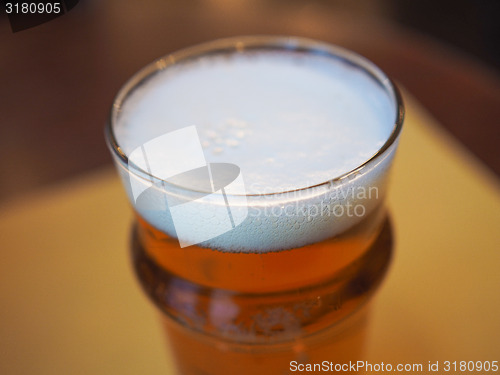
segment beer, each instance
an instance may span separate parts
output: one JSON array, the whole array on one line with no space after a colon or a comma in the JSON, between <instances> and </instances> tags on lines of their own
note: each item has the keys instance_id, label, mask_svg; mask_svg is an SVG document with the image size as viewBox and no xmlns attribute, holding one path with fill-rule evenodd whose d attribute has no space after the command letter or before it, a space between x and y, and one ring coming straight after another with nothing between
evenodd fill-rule
<instances>
[{"instance_id":1,"label":"beer","mask_svg":"<svg viewBox=\"0 0 500 375\"><path fill-rule=\"evenodd\" d=\"M133 233L132 252L135 269L143 288L163 313L163 322L181 374L282 374L295 361L302 364L327 361L341 364L362 359L368 301L385 274L391 257L392 246L389 222L385 222L381 233L373 244L362 254L355 257L342 251L342 245L333 240L280 253L265 253L233 254L199 248L184 251L183 265L177 267L179 258L168 259L168 251L179 251L178 243L145 223L139 222ZM311 252L312 261L305 264L307 270L314 272L316 266L327 269L321 262L333 265L328 278L316 283L302 282L302 286L295 286L294 271L288 276L291 286L279 292L262 292L259 284L255 293L237 291L240 285L247 289L253 289L251 280L259 280L248 269L255 269L263 275L263 269L283 275L283 263L291 270L300 270L304 265L303 259L308 254L303 252ZM211 287L211 265L225 265L234 269L234 284L237 288L231 288L230 279L220 281L226 288ZM208 283L192 282L179 275L186 264L191 266L186 272L198 281L202 279ZM263 277L275 286L284 283L279 276ZM323 251L334 245L333 256ZM338 268L336 259L349 265ZM152 254L148 249L158 249L158 257ZM351 237L343 241L348 247L350 241L355 239ZM167 268L165 264L172 264L173 268Z\"/></svg>"},{"instance_id":2,"label":"beer","mask_svg":"<svg viewBox=\"0 0 500 375\"><path fill-rule=\"evenodd\" d=\"M132 258L141 285L160 310L180 374L286 374L295 366L325 362L340 363L362 359L362 348L367 304L387 270L391 254L391 233L384 202L388 174L402 123L402 105L396 90L384 74L366 60L348 51L303 39L254 37L218 41L167 56L139 72L118 94L107 131L109 144L137 217L132 236Z\"/></svg>"}]
</instances>

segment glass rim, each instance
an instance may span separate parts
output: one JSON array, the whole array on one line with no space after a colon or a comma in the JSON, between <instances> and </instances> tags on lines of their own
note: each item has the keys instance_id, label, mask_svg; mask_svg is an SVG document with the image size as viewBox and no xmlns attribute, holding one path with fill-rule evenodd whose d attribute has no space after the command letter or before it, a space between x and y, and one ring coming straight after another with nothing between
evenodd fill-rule
<instances>
[{"instance_id":1,"label":"glass rim","mask_svg":"<svg viewBox=\"0 0 500 375\"><path fill-rule=\"evenodd\" d=\"M360 69L380 85L389 95L393 102L395 109L394 123L390 135L376 153L362 163L351 170L320 183L305 187L282 191L248 194L233 194L233 196L249 197L272 196L284 195L297 192L311 191L318 188L332 186L336 183L354 176L381 158L397 140L402 129L405 111L401 93L392 80L376 65L366 58L348 49L335 45L303 37L285 36L255 35L257 36L241 36L218 39L188 47L163 56L148 64L133 75L120 89L114 98L112 106L105 127L105 134L106 142L111 151L128 170L135 175L144 179L161 181L163 185L189 193L203 193L200 191L177 185L159 178L131 162L125 152L121 149L113 129L118 115L123 104L134 89L158 72L180 63L206 56L221 54L240 53L245 51L272 50L293 51L297 52L317 54L341 60Z\"/></svg>"}]
</instances>

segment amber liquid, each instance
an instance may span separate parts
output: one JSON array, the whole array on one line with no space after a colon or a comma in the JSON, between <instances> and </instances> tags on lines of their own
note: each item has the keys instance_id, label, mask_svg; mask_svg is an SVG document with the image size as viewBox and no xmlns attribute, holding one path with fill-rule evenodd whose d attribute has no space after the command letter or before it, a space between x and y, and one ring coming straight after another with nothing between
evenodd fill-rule
<instances>
[{"instance_id":1,"label":"amber liquid","mask_svg":"<svg viewBox=\"0 0 500 375\"><path fill-rule=\"evenodd\" d=\"M223 252L194 246L180 249L176 239L167 236L139 218L133 230L132 256L137 275L145 291L162 312L162 318L180 375L289 374L293 365L328 362L339 363L362 360L367 306L370 298L383 278L390 262L392 247L390 223L382 211L376 210L357 225L338 237L309 246L277 252L248 254Z\"/></svg>"}]
</instances>

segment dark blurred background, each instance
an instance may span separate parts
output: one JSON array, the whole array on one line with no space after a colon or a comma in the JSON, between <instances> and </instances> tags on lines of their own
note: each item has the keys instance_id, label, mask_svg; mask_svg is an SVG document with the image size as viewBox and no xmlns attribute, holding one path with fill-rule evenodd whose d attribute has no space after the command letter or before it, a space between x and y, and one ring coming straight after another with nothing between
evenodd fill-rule
<instances>
[{"instance_id":1,"label":"dark blurred background","mask_svg":"<svg viewBox=\"0 0 500 375\"><path fill-rule=\"evenodd\" d=\"M499 29L500 0L458 0L454 1L406 0L156 0L81 0L70 12L51 21L29 29L13 33L4 12L0 22L0 202L111 163L103 138L103 129L113 97L123 83L140 68L154 59L184 47L212 39L243 34L285 34L314 38L341 45L364 55L373 61L423 104L441 124L496 174L500 174L500 82Z\"/></svg>"}]
</instances>

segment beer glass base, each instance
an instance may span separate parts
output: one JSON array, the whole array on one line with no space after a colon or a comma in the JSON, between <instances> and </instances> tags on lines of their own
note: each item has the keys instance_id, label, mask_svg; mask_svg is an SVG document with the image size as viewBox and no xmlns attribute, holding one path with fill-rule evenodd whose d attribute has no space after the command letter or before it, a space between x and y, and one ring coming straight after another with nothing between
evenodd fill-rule
<instances>
[{"instance_id":1,"label":"beer glass base","mask_svg":"<svg viewBox=\"0 0 500 375\"><path fill-rule=\"evenodd\" d=\"M179 374L187 375L266 374L287 374L309 364L311 369L321 372L328 366L362 360L369 309L369 301L387 272L393 249L392 233L390 221L387 217L376 240L360 257L340 271L335 272L329 280L291 290L266 293L251 293L203 286L180 277L160 266L148 255L139 238L137 226L133 229L132 256L135 270L142 287L162 313L162 319Z\"/></svg>"},{"instance_id":2,"label":"beer glass base","mask_svg":"<svg viewBox=\"0 0 500 375\"><path fill-rule=\"evenodd\" d=\"M237 344L218 340L190 330L180 325L164 314L161 318L175 363L178 375L226 375L239 374L243 375L258 374L288 374L293 370L305 369L308 364L314 369L334 368L335 364L345 364L363 359L365 341L369 316L369 303L347 319L315 335L303 338L299 337L287 343L277 344ZM320 373L310 370L306 373ZM352 373L348 370L343 372Z\"/></svg>"}]
</instances>

